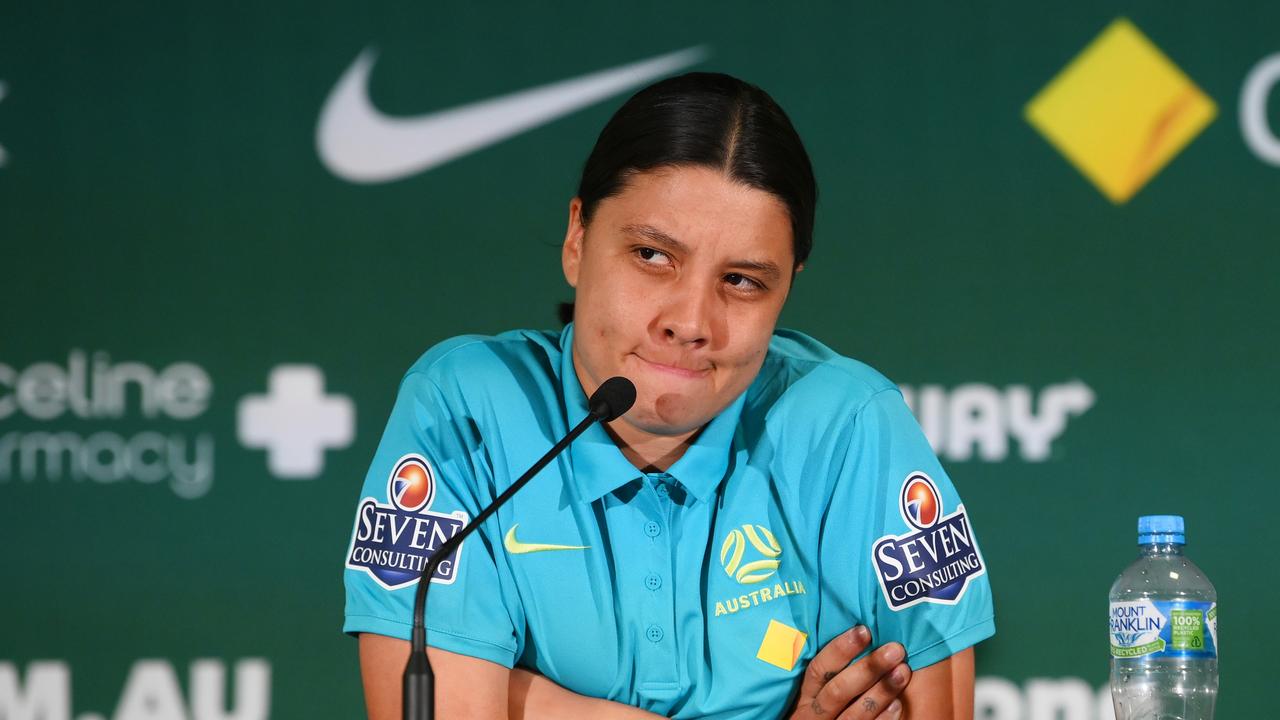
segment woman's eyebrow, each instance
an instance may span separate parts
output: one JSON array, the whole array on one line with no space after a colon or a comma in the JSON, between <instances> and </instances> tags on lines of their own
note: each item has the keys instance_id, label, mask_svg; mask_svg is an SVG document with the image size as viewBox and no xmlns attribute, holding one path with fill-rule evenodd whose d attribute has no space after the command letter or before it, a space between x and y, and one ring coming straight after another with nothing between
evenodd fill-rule
<instances>
[{"instance_id":1,"label":"woman's eyebrow","mask_svg":"<svg viewBox=\"0 0 1280 720\"><path fill-rule=\"evenodd\" d=\"M629 224L622 227L624 233L640 236L648 240L672 250L687 254L690 250L688 246L666 233L652 226L643 224Z\"/></svg>"},{"instance_id":2,"label":"woman's eyebrow","mask_svg":"<svg viewBox=\"0 0 1280 720\"><path fill-rule=\"evenodd\" d=\"M684 243L664 232L652 226L644 224L627 224L622 227L622 231L627 234L639 236L655 244L678 253L686 254L690 252L690 248ZM726 266L735 269L744 269L758 272L766 276L771 280L778 280L782 274L780 268L774 263L769 261L743 260L730 261Z\"/></svg>"},{"instance_id":3,"label":"woman's eyebrow","mask_svg":"<svg viewBox=\"0 0 1280 720\"><path fill-rule=\"evenodd\" d=\"M776 264L766 261L739 260L728 264L729 268L752 270L766 276L769 280L776 281L781 277L781 272Z\"/></svg>"}]
</instances>

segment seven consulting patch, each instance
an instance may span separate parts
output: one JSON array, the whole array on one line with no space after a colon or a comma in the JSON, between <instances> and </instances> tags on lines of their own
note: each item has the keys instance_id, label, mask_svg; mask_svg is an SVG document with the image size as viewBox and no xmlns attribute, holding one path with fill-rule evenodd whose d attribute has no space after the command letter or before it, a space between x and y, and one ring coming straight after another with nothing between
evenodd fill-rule
<instances>
[{"instance_id":1,"label":"seven consulting patch","mask_svg":"<svg viewBox=\"0 0 1280 720\"><path fill-rule=\"evenodd\" d=\"M934 481L925 473L916 470L904 480L900 493L900 511L906 524L914 529L902 535L887 535L877 539L872 551L877 577L891 609L897 611L924 602L952 605L960 600L970 580L983 574L985 569L962 504L950 515L945 515L941 496Z\"/></svg>"},{"instance_id":2,"label":"seven consulting patch","mask_svg":"<svg viewBox=\"0 0 1280 720\"><path fill-rule=\"evenodd\" d=\"M460 511L450 514L431 512L430 507L435 497L435 474L429 462L420 455L408 454L398 460L388 478L387 496L391 503L380 503L374 498L363 498L359 505L351 546L346 561L347 568L365 571L383 587L392 590L414 583L438 547L458 533L466 524L468 516ZM456 551L439 563L431 579L433 583L452 584L456 578L456 569L463 548L460 544Z\"/></svg>"}]
</instances>

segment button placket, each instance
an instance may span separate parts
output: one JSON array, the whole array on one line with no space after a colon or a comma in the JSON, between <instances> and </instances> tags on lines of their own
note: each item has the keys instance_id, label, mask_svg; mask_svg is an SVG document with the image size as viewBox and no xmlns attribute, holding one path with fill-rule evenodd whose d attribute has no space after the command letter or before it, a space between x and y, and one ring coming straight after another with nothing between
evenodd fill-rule
<instances>
[{"instance_id":1,"label":"button placket","mask_svg":"<svg viewBox=\"0 0 1280 720\"><path fill-rule=\"evenodd\" d=\"M673 586L665 579L672 566L672 546L669 540L671 503L663 502L667 497L658 492L656 500L650 495L651 501L643 506L645 519L641 525L641 531L651 542L644 543L648 557L648 571L642 578L646 591L645 612L640 618L643 638L641 657L648 656L641 663L640 681L642 685L661 685L677 681L676 660L678 653L673 633L675 613Z\"/></svg>"}]
</instances>

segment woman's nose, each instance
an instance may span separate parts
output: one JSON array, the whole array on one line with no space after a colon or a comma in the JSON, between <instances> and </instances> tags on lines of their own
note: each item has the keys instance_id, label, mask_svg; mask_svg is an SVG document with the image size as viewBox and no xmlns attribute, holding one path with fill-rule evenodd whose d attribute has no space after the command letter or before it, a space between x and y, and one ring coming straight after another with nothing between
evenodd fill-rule
<instances>
[{"instance_id":1,"label":"woman's nose","mask_svg":"<svg viewBox=\"0 0 1280 720\"><path fill-rule=\"evenodd\" d=\"M663 311L659 319L658 327L665 342L700 347L708 343L713 321L714 300L706 288L693 287L670 295L665 300Z\"/></svg>"}]
</instances>

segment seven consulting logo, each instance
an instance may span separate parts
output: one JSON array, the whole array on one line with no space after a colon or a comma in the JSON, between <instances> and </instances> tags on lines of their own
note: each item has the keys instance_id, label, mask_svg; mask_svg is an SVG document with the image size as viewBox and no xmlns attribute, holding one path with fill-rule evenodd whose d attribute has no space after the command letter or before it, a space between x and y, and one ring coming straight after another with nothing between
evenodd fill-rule
<instances>
[{"instance_id":1,"label":"seven consulting logo","mask_svg":"<svg viewBox=\"0 0 1280 720\"><path fill-rule=\"evenodd\" d=\"M376 60L376 52L369 48L360 54L335 85L321 111L316 132L317 151L324 165L336 176L354 183L383 183L409 177L540 126L622 92L700 62L708 53L703 47L694 47L569 79L415 117L388 117L377 110L368 97L369 78Z\"/></svg>"},{"instance_id":2,"label":"seven consulting logo","mask_svg":"<svg viewBox=\"0 0 1280 720\"><path fill-rule=\"evenodd\" d=\"M430 467L421 457L409 456L401 461L392 473L388 492L393 504L404 511L415 512L429 506L434 498L434 478Z\"/></svg>"},{"instance_id":3,"label":"seven consulting logo","mask_svg":"<svg viewBox=\"0 0 1280 720\"><path fill-rule=\"evenodd\" d=\"M1213 121L1217 113L1217 105L1129 20L1118 17L1026 105L1025 118L1114 204L1125 204Z\"/></svg>"},{"instance_id":4,"label":"seven consulting logo","mask_svg":"<svg viewBox=\"0 0 1280 720\"><path fill-rule=\"evenodd\" d=\"M346 568L366 571L383 589L392 590L415 583L437 548L462 530L469 518L462 510L449 514L431 512L430 507L436 496L436 475L428 459L416 454L406 454L397 461L389 474L386 493L390 503L382 503L371 497L362 498L358 508L355 527L346 562ZM456 579L456 570L463 548L460 544L457 549L437 565L431 583L452 584Z\"/></svg>"},{"instance_id":5,"label":"seven consulting logo","mask_svg":"<svg viewBox=\"0 0 1280 720\"><path fill-rule=\"evenodd\" d=\"M355 426L355 409L353 401L348 396L324 393L324 373L317 367L310 365L278 365L270 372L267 395L250 395L240 400L237 410L237 431L240 442L248 448L267 448L268 470L280 479L311 479L320 475L324 466L325 449L345 448L353 441Z\"/></svg>"},{"instance_id":6,"label":"seven consulting logo","mask_svg":"<svg viewBox=\"0 0 1280 720\"><path fill-rule=\"evenodd\" d=\"M879 582L891 609L897 611L924 602L952 605L959 601L971 580L986 571L962 505L951 515L944 515L942 498L935 482L924 472L917 471L907 475L900 492L900 509L903 521L914 530L902 535L885 535L875 542L872 553Z\"/></svg>"},{"instance_id":7,"label":"seven consulting logo","mask_svg":"<svg viewBox=\"0 0 1280 720\"><path fill-rule=\"evenodd\" d=\"M931 481L926 476L922 476L910 478L901 494L901 510L904 518L917 529L923 529L934 526L939 515L941 503L938 494Z\"/></svg>"}]
</instances>

